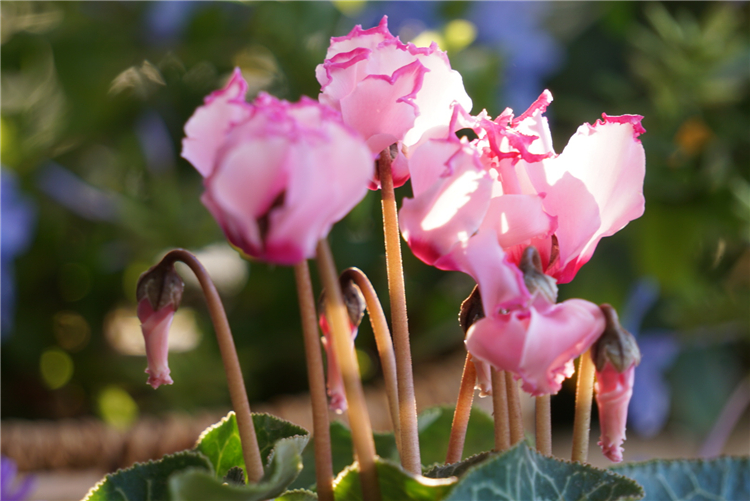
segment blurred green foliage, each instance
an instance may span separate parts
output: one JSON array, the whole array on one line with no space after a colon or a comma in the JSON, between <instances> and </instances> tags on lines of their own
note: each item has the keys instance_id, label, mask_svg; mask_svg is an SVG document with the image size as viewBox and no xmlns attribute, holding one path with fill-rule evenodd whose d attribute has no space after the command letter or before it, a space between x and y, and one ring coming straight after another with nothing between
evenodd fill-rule
<instances>
[{"instance_id":1,"label":"blurred green foliage","mask_svg":"<svg viewBox=\"0 0 750 501\"><path fill-rule=\"evenodd\" d=\"M224 376L209 320L197 288L188 287L183 305L197 310L197 329L203 332L198 348L169 355L175 385L154 391L145 384L145 357L120 354L104 334L116 308L134 306L135 279L171 247L199 250L224 238L200 200L202 178L179 156L182 127L204 96L219 87L235 65L240 67L254 94L262 89L290 101L320 91L313 70L323 60L330 36L345 34L353 25L357 9L320 2L156 2L2 2L2 164L15 172L38 208L38 221L33 247L15 261L17 308L14 329L2 348L2 416L60 418L98 412L120 390L131 396L141 413L229 405ZM690 347L719 342L744 348L730 352L732 372L705 391L725 396L750 362L747 357L750 292L750 48L747 4L614 3L544 4L548 29L564 47L564 61L546 83L556 98L549 112L558 153L581 122L592 122L602 114L641 113L648 133L641 137L647 153L646 214L615 236L602 241L594 258L560 294L621 306L637 277L654 276L662 286L662 299L646 324L681 331ZM248 283L225 297L251 400L267 400L278 394L305 391L306 377L292 269L250 262ZM459 305L473 285L466 276L438 271L421 263L404 247L405 271L415 362L420 363L462 346L462 336L456 320ZM448 23L464 15L466 5L450 2L435 7L443 27L441 33L464 41L449 48L454 67L461 70L477 111L484 106L493 116L502 112L500 71L506 61L496 47L473 43L465 25ZM388 310L379 198L373 191L330 235L339 268L356 266L368 273ZM66 353L72 362L73 373L59 389L46 384L40 365L44 353ZM690 422L690 404L674 406L690 425L703 430L722 402L714 402L706 415ZM375 345L366 321L357 344L377 365ZM96 208L82 213L59 201L66 193ZM687 370L674 383L689 388L703 373ZM71 193L57 175L62 169L75 177ZM691 366L712 368L717 364L703 360ZM408 186L400 189L399 198L410 194Z\"/></svg>"}]
</instances>

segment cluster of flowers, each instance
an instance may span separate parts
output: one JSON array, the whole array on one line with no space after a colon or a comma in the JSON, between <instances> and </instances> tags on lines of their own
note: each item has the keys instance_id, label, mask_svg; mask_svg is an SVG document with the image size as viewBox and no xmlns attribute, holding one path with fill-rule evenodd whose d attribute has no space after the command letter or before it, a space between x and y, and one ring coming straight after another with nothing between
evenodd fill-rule
<instances>
[{"instance_id":1,"label":"cluster of flowers","mask_svg":"<svg viewBox=\"0 0 750 501\"><path fill-rule=\"evenodd\" d=\"M467 329L466 347L479 365L479 374L488 374L488 366L513 373L531 395L555 394L573 371L573 360L591 347L604 332L607 321L599 306L579 298L557 303L557 283L568 283L592 256L600 239L615 233L643 213L644 150L637 136L644 132L639 115L606 116L592 125L582 124L561 154L555 153L545 112L553 97L547 90L519 117L508 108L493 120L484 110L474 117L460 74L452 70L446 54L434 45L420 49L389 34L385 17L377 27L365 30L358 26L346 36L332 39L325 61L317 67L316 76L322 87L318 101L307 98L292 104L262 93L251 103L244 102L247 86L238 69L224 88L210 95L187 123L182 155L204 176L205 191L202 200L233 245L249 256L271 262L290 265L314 256L316 243L371 190L380 187L373 163L380 151L391 155L395 187L411 179L413 198L405 199L399 215L402 234L415 255L429 265L470 274L478 284L484 316ZM597 368L603 451L611 460L620 461L626 411L637 357L616 369L606 360ZM151 382L171 383L165 363L160 374L151 373ZM458 138L460 129L472 129L477 139ZM491 391L488 377L479 382L486 392Z\"/></svg>"}]
</instances>

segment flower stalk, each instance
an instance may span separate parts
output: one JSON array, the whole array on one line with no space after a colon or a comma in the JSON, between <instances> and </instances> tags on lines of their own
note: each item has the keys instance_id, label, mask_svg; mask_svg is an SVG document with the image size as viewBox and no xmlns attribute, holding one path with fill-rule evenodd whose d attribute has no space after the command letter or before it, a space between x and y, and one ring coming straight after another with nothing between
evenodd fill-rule
<instances>
[{"instance_id":1,"label":"flower stalk","mask_svg":"<svg viewBox=\"0 0 750 501\"><path fill-rule=\"evenodd\" d=\"M358 286L364 297L375 339L383 372L386 391L394 434L399 455L401 455L401 437L399 415L398 388L396 362L391 335L383 309L375 290L367 276L360 269L352 267L345 270L341 275L342 281L351 280Z\"/></svg>"},{"instance_id":2,"label":"flower stalk","mask_svg":"<svg viewBox=\"0 0 750 501\"><path fill-rule=\"evenodd\" d=\"M476 381L476 369L469 353L467 354L461 380L457 402L453 417L445 463L446 465L455 463L461 460L470 416L474 393L474 389Z\"/></svg>"},{"instance_id":3,"label":"flower stalk","mask_svg":"<svg viewBox=\"0 0 750 501\"><path fill-rule=\"evenodd\" d=\"M171 251L163 258L162 263L183 262L191 269L198 279L204 293L215 331L227 379L230 396L236 417L247 474L248 483L257 483L264 476L263 467L248 399L240 366L234 342L224 308L216 288L207 272L197 258L187 251L182 249L176 249Z\"/></svg>"},{"instance_id":4,"label":"flower stalk","mask_svg":"<svg viewBox=\"0 0 750 501\"><path fill-rule=\"evenodd\" d=\"M506 384L506 375L505 371L498 371L491 367L492 394L495 441L495 451L500 452L510 449L510 432L508 410L508 402Z\"/></svg>"},{"instance_id":5,"label":"flower stalk","mask_svg":"<svg viewBox=\"0 0 750 501\"><path fill-rule=\"evenodd\" d=\"M389 147L381 152L377 162L377 170L381 185L382 206L388 283L397 371L401 438L402 447L401 462L406 471L416 475L421 474L421 463L418 436L416 402L414 390L410 344L401 248L401 242L391 165L392 161Z\"/></svg>"},{"instance_id":6,"label":"flower stalk","mask_svg":"<svg viewBox=\"0 0 750 501\"><path fill-rule=\"evenodd\" d=\"M550 395L543 395L535 398L536 407L535 408L535 417L536 445L537 449L540 453L548 456L552 456L551 445L551 408Z\"/></svg>"},{"instance_id":7,"label":"flower stalk","mask_svg":"<svg viewBox=\"0 0 750 501\"><path fill-rule=\"evenodd\" d=\"M333 501L333 474L328 409L324 373L324 369L317 323L315 300L307 260L302 260L294 267L302 326L313 417L313 432L317 494L320 501Z\"/></svg>"},{"instance_id":8,"label":"flower stalk","mask_svg":"<svg viewBox=\"0 0 750 501\"><path fill-rule=\"evenodd\" d=\"M360 378L358 366L351 338L346 307L343 300L338 276L328 241L324 239L318 242L316 259L322 283L326 293L326 315L331 327L334 348L337 360L340 365L348 406L347 413L352 433L354 449L359 465L359 472L363 496L366 501L377 501L381 499L375 462L375 449L371 426Z\"/></svg>"},{"instance_id":9,"label":"flower stalk","mask_svg":"<svg viewBox=\"0 0 750 501\"><path fill-rule=\"evenodd\" d=\"M523 440L524 436L524 431L522 418L522 414L518 384L511 373L506 372L505 377L508 405L508 411L510 434L510 445L512 446Z\"/></svg>"},{"instance_id":10,"label":"flower stalk","mask_svg":"<svg viewBox=\"0 0 750 501\"><path fill-rule=\"evenodd\" d=\"M571 460L582 463L586 463L588 456L590 432L591 414L595 369L590 349L580 356L578 371L578 376L576 392L575 410L572 451Z\"/></svg>"}]
</instances>

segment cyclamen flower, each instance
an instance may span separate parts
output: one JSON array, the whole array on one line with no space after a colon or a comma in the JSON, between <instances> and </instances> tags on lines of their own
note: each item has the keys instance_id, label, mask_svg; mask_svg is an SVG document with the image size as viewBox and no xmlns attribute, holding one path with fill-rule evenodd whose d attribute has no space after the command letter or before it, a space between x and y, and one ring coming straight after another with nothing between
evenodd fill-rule
<instances>
[{"instance_id":1,"label":"cyclamen flower","mask_svg":"<svg viewBox=\"0 0 750 501\"><path fill-rule=\"evenodd\" d=\"M509 108L493 122L483 116L477 117L474 127L480 137L476 145L482 152L482 161L500 185L494 188L493 196L502 200L504 196L524 197L527 205L539 204L539 210L521 212L523 219L541 222L544 214L551 219L548 228L540 224L538 234L527 240L515 244L510 240L502 245L516 263L525 245L534 245L540 252L545 273L562 283L571 281L579 269L591 258L600 239L614 234L632 220L641 216L644 210L643 184L645 173L645 153L638 136L645 132L639 115L609 116L603 113L603 119L580 127L561 154L555 154L547 120L543 115L553 96L546 90L528 110L515 119ZM506 212L506 227L511 228L515 225L513 218L519 216L518 206ZM508 208L512 204L498 201Z\"/></svg>"},{"instance_id":2,"label":"cyclamen flower","mask_svg":"<svg viewBox=\"0 0 750 501\"><path fill-rule=\"evenodd\" d=\"M466 339L466 347L475 359L488 363L497 369L511 372L522 379L524 390L535 396L558 393L563 381L574 373L573 360L588 349L599 337L604 328L605 322L599 307L585 300L572 299L556 304L557 292L553 282L544 284L549 280L536 269L529 269L526 265L526 258L538 262L538 254L532 246L525 253L523 280L519 284L511 274L519 270L515 265L504 259L503 266L508 269L504 274L506 282L504 286L496 280L489 289L489 294L497 294L496 290L512 290L520 288L520 298L527 298L525 303L511 306L509 310L495 308L493 313L478 321L469 329ZM497 304L494 299L486 302L482 291L485 311ZM479 291L483 290L480 282Z\"/></svg>"},{"instance_id":3,"label":"cyclamen flower","mask_svg":"<svg viewBox=\"0 0 750 501\"><path fill-rule=\"evenodd\" d=\"M622 443L626 437L626 424L629 403L633 392L634 376L634 369L640 362L641 356L639 348L633 336L621 326L616 312L610 305L602 305L601 309L606 320L606 329L600 338L592 348L591 352L596 368L596 378L595 389L601 432L599 444L607 458L614 462L622 461Z\"/></svg>"},{"instance_id":4,"label":"cyclamen flower","mask_svg":"<svg viewBox=\"0 0 750 501\"><path fill-rule=\"evenodd\" d=\"M139 302L137 312L141 325L146 347L148 367L145 371L149 376L147 383L156 389L163 384L169 385L173 384L168 365L168 333L174 317L175 309L173 305L169 305L157 311L153 310L148 299L144 298Z\"/></svg>"},{"instance_id":5,"label":"cyclamen flower","mask_svg":"<svg viewBox=\"0 0 750 501\"><path fill-rule=\"evenodd\" d=\"M224 88L209 95L187 123L182 155L203 175L205 190L201 200L219 223L230 243L248 255L273 263L291 265L314 256L316 243L328 234L333 224L345 216L364 196L373 173L373 156L358 133L344 124L338 112L306 97L297 103L290 103L262 93L251 104L244 101L247 85L237 68L233 76Z\"/></svg>"},{"instance_id":6,"label":"cyclamen flower","mask_svg":"<svg viewBox=\"0 0 750 501\"><path fill-rule=\"evenodd\" d=\"M316 68L316 77L321 85L320 102L331 106L342 113L344 121L362 134L372 152L376 154L398 142L409 148L416 144L423 136L433 137L442 136L447 129L451 118L451 104L457 101L465 110L471 110L472 102L464 88L461 75L452 69L446 53L438 49L434 42L429 48L419 48L410 43L405 44L388 32L386 15L377 27L364 30L358 25L346 36L332 38L325 61ZM394 167L394 186L400 186L408 179L409 173L403 158L397 158Z\"/></svg>"},{"instance_id":7,"label":"cyclamen flower","mask_svg":"<svg viewBox=\"0 0 750 501\"><path fill-rule=\"evenodd\" d=\"M184 287L183 281L174 269L173 263L167 263L161 262L143 273L139 278L136 289L136 297L138 301L137 314L140 321L144 337L148 366L145 372L149 374L147 383L156 389L163 384L169 385L173 384L168 365L168 334L176 311L180 304Z\"/></svg>"}]
</instances>

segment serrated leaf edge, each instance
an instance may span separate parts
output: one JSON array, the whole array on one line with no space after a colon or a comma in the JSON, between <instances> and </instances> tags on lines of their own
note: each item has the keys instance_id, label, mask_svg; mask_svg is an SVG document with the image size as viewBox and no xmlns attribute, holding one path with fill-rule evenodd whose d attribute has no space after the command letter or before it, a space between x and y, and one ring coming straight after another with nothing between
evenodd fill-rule
<instances>
[{"instance_id":1,"label":"serrated leaf edge","mask_svg":"<svg viewBox=\"0 0 750 501\"><path fill-rule=\"evenodd\" d=\"M586 463L575 462L562 458L547 456L542 455L535 450L527 440L522 440L507 450L497 455L491 456L487 460L472 466L465 471L462 477L462 480L475 470L485 466L490 461L497 460L517 449L520 449L525 446L526 450L542 457L555 460L565 464L583 466L587 467L601 473L634 483L638 487L639 491L638 497L629 496L625 497L621 496L616 501L623 499L630 500L641 499L645 496L645 492L642 486L632 478L616 473L608 469L599 468Z\"/></svg>"},{"instance_id":2,"label":"serrated leaf edge","mask_svg":"<svg viewBox=\"0 0 750 501\"><path fill-rule=\"evenodd\" d=\"M436 479L423 476L424 475L415 475L403 469L401 465L393 461L376 455L375 458L375 463L382 463L396 468L408 477L420 483L429 487L436 487L454 485L458 480L458 478L454 476ZM339 483L349 471L358 471L359 465L358 461L357 461L344 468L336 477L333 482L333 487L334 491Z\"/></svg>"},{"instance_id":3,"label":"serrated leaf edge","mask_svg":"<svg viewBox=\"0 0 750 501\"><path fill-rule=\"evenodd\" d=\"M630 462L613 465L608 468L608 470L617 470L637 466L637 467L650 466L653 464L667 464L671 465L677 463L704 464L709 464L717 460L725 459L736 460L750 461L750 456L722 455L711 458L700 458L668 459L653 458L649 460L638 462Z\"/></svg>"},{"instance_id":4,"label":"serrated leaf edge","mask_svg":"<svg viewBox=\"0 0 750 501\"><path fill-rule=\"evenodd\" d=\"M232 416L236 416L236 412L232 410L219 421L204 429L196 441L192 450L197 449L203 439L211 432L219 428L230 420ZM310 432L303 427L284 419L269 413L251 413L251 416L265 416L270 417L276 420L285 422L303 431L303 434L299 433L289 437L283 437L288 438L299 436L309 436Z\"/></svg>"},{"instance_id":5,"label":"serrated leaf edge","mask_svg":"<svg viewBox=\"0 0 750 501\"><path fill-rule=\"evenodd\" d=\"M427 476L427 474L438 469L445 468L456 465L459 463L464 463L476 458L481 455L486 454L485 460L489 460L497 456L502 454L495 451L483 451L472 455L456 463L452 463L451 465L447 465L443 463L434 463L423 470L423 476ZM471 468L479 466L484 463L484 459L483 461L473 465L467 469L464 473L464 475L469 472Z\"/></svg>"},{"instance_id":6,"label":"serrated leaf edge","mask_svg":"<svg viewBox=\"0 0 750 501\"><path fill-rule=\"evenodd\" d=\"M152 464L156 464L160 463L166 459L170 459L181 456L196 456L202 458L206 463L209 472L213 475L214 473L213 466L208 458L203 454L193 449L194 450L184 450L172 454L168 454L157 460L150 460L143 462L136 462L128 468L122 468L112 473L107 474L89 490L85 496L81 501L89 501L91 496L110 478L118 474L127 472L141 466L146 466ZM201 470L198 468L193 466L184 470Z\"/></svg>"}]
</instances>

